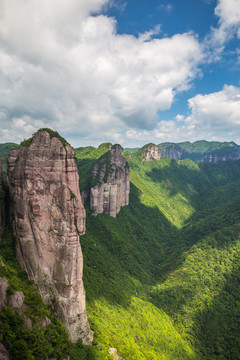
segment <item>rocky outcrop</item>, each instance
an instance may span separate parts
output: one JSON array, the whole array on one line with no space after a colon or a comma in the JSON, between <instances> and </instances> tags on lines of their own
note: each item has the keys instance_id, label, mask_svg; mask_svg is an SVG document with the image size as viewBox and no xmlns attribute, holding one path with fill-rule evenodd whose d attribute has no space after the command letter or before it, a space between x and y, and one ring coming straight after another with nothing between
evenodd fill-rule
<instances>
[{"instance_id":1,"label":"rocky outcrop","mask_svg":"<svg viewBox=\"0 0 240 360\"><path fill-rule=\"evenodd\" d=\"M78 185L79 181L74 150L56 133L43 128L35 134L32 139L25 141L19 149L10 151L8 162L8 177L10 193L12 200L13 228L16 239L16 255L21 267L25 269L30 279L36 284L45 303L52 304L59 318L68 329L71 340L75 342L81 337L85 345L92 342L92 335L87 318L85 302L85 295L82 278L83 261L79 238L85 231L85 210L83 206Z\"/></svg>"},{"instance_id":2,"label":"rocky outcrop","mask_svg":"<svg viewBox=\"0 0 240 360\"><path fill-rule=\"evenodd\" d=\"M0 360L10 360L10 356L5 346L1 343L0 344Z\"/></svg>"},{"instance_id":3,"label":"rocky outcrop","mask_svg":"<svg viewBox=\"0 0 240 360\"><path fill-rule=\"evenodd\" d=\"M129 181L130 170L126 161L122 154L124 149L119 145L117 144L112 146L111 150L102 156L94 166L91 171L93 182L97 184L91 187L90 194L90 206L93 216L104 212L115 218L122 206L125 206L129 204L130 180Z\"/></svg>"},{"instance_id":4,"label":"rocky outcrop","mask_svg":"<svg viewBox=\"0 0 240 360\"><path fill-rule=\"evenodd\" d=\"M216 163L220 161L237 160L239 160L240 158L240 152L225 154L224 153L222 154L219 152L208 152L210 153L205 153L203 159L204 162Z\"/></svg>"},{"instance_id":5,"label":"rocky outcrop","mask_svg":"<svg viewBox=\"0 0 240 360\"><path fill-rule=\"evenodd\" d=\"M7 291L9 287L9 286L6 280L5 279L0 277L0 311L1 313L3 309L4 308L2 307L6 305L7 295Z\"/></svg>"},{"instance_id":6,"label":"rocky outcrop","mask_svg":"<svg viewBox=\"0 0 240 360\"><path fill-rule=\"evenodd\" d=\"M142 149L142 161L148 161L146 162L152 161L152 159L160 160L161 156L158 147L154 144L146 144Z\"/></svg>"},{"instance_id":7,"label":"rocky outcrop","mask_svg":"<svg viewBox=\"0 0 240 360\"><path fill-rule=\"evenodd\" d=\"M26 326L31 331L33 327L33 323L31 319L25 315L25 311L27 307L24 303L25 296L22 292L17 290L13 292L13 294L9 297L8 298L7 293L9 289L9 285L7 281L3 278L0 277L0 312L2 312L3 308L3 306L7 306L7 307L11 306L13 310L17 312L18 314L22 316ZM39 325L43 327L46 326L50 323L50 320L47 318Z\"/></svg>"},{"instance_id":8,"label":"rocky outcrop","mask_svg":"<svg viewBox=\"0 0 240 360\"><path fill-rule=\"evenodd\" d=\"M106 143L104 143L100 144L98 148L101 148L105 150L111 150L112 146L113 146L112 143L108 142Z\"/></svg>"},{"instance_id":9,"label":"rocky outcrop","mask_svg":"<svg viewBox=\"0 0 240 360\"><path fill-rule=\"evenodd\" d=\"M162 157L168 157L172 159L178 160L182 159L184 152L184 150L179 148L178 150L176 147L169 147L164 150L160 151L159 150L161 158Z\"/></svg>"},{"instance_id":10,"label":"rocky outcrop","mask_svg":"<svg viewBox=\"0 0 240 360\"><path fill-rule=\"evenodd\" d=\"M32 331L33 329L34 322L32 318L26 315L28 307L24 302L25 296L22 292L18 290L14 291L12 290L8 293L10 286L5 278L0 277L0 313L5 309L2 307L10 307L16 314L20 315L25 325L28 330ZM0 343L0 360L10 359L8 351L4 345ZM48 326L51 322L49 318L45 317L38 325L39 331L44 328ZM3 335L3 340L5 340Z\"/></svg>"}]
</instances>

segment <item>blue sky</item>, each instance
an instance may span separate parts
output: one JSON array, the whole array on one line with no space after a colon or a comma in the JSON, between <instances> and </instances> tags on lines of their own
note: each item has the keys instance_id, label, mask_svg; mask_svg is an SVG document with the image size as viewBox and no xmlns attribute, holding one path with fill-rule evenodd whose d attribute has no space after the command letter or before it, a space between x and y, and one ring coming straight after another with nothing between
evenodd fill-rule
<instances>
[{"instance_id":1,"label":"blue sky","mask_svg":"<svg viewBox=\"0 0 240 360\"><path fill-rule=\"evenodd\" d=\"M49 127L55 129L74 146L97 145L106 140L126 146L140 146L151 141L157 144L166 141L194 141L202 139L240 142L240 0L107 0L31 0L0 0L0 142L20 142L41 127Z\"/></svg>"}]
</instances>

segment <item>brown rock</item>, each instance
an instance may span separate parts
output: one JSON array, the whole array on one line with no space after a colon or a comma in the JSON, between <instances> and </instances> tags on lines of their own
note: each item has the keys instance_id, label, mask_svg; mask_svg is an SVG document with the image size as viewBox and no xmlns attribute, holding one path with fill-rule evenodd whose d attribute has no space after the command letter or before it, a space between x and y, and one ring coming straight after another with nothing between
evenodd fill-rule
<instances>
[{"instance_id":1,"label":"brown rock","mask_svg":"<svg viewBox=\"0 0 240 360\"><path fill-rule=\"evenodd\" d=\"M143 150L142 152L143 156L142 161L148 161L146 162L152 161L152 157L153 158L157 160L160 160L161 156L158 147L154 144L147 144L149 145L145 145L142 150Z\"/></svg>"},{"instance_id":2,"label":"brown rock","mask_svg":"<svg viewBox=\"0 0 240 360\"><path fill-rule=\"evenodd\" d=\"M85 295L82 278L83 262L81 248L79 242L79 236L85 233L85 210L82 203L78 184L79 180L75 158L75 152L71 146L63 143L59 138L52 136L47 130L39 130L34 136L30 145L21 147L16 150L11 150L8 159L8 176L10 192L12 198L13 226L16 239L16 255L21 266L26 270L29 277L37 286L45 303L53 304L54 309L60 319L67 328L72 342L82 338L84 344L90 344L93 336L88 323L85 302Z\"/></svg>"},{"instance_id":3,"label":"brown rock","mask_svg":"<svg viewBox=\"0 0 240 360\"><path fill-rule=\"evenodd\" d=\"M16 310L21 310L23 308L24 300L25 296L24 295L21 291L15 291L8 302L8 305L13 307Z\"/></svg>"},{"instance_id":4,"label":"brown rock","mask_svg":"<svg viewBox=\"0 0 240 360\"><path fill-rule=\"evenodd\" d=\"M122 155L124 149L118 144L112 146L111 150L102 156L92 169L92 178L98 183L90 189L90 205L93 216L103 212L107 213L111 216L116 217L122 206L125 206L129 204L130 180L129 181L130 169L125 159Z\"/></svg>"},{"instance_id":5,"label":"brown rock","mask_svg":"<svg viewBox=\"0 0 240 360\"><path fill-rule=\"evenodd\" d=\"M3 305L4 307L6 304L7 295L7 291L9 287L9 286L6 280L2 278L0 278L0 313L3 309Z\"/></svg>"},{"instance_id":6,"label":"brown rock","mask_svg":"<svg viewBox=\"0 0 240 360\"><path fill-rule=\"evenodd\" d=\"M0 360L10 360L10 356L5 346L1 343L0 344Z\"/></svg>"}]
</instances>

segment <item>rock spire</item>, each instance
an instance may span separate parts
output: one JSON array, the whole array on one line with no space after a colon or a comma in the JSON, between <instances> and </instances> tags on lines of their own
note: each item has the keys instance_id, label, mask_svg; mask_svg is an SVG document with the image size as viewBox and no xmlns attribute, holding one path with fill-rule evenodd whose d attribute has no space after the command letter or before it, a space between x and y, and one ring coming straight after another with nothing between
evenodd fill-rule
<instances>
[{"instance_id":1,"label":"rock spire","mask_svg":"<svg viewBox=\"0 0 240 360\"><path fill-rule=\"evenodd\" d=\"M85 302L85 295L82 278L83 260L79 239L79 235L85 234L85 210L82 203L79 187L79 180L75 158L75 152L69 144L55 132L48 129L41 129L31 139L23 142L19 149L10 151L8 162L8 177L10 193L12 200L13 228L16 239L16 256L21 266L26 270L29 277L37 286L45 303L52 304L59 318L67 328L71 339L74 343L81 337L84 344L90 344L93 336L88 323Z\"/></svg>"},{"instance_id":2,"label":"rock spire","mask_svg":"<svg viewBox=\"0 0 240 360\"><path fill-rule=\"evenodd\" d=\"M148 162L152 160L152 158L157 159L155 160L160 160L161 156L158 147L154 144L146 144L142 149L142 155L143 153L142 161L146 161Z\"/></svg>"},{"instance_id":3,"label":"rock spire","mask_svg":"<svg viewBox=\"0 0 240 360\"><path fill-rule=\"evenodd\" d=\"M122 154L124 149L120 145L116 144L110 148L112 149L102 156L91 170L93 182L97 184L91 187L90 196L90 205L93 216L94 215L104 212L115 218L122 206L125 206L129 204L130 180L129 181L130 169L125 159Z\"/></svg>"}]
</instances>

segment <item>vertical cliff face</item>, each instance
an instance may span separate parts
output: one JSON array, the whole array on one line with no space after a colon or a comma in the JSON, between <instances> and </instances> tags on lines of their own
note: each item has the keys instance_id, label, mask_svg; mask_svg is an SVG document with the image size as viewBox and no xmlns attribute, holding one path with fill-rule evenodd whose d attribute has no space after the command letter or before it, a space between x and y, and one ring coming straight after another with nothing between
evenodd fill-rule
<instances>
[{"instance_id":1,"label":"vertical cliff face","mask_svg":"<svg viewBox=\"0 0 240 360\"><path fill-rule=\"evenodd\" d=\"M16 249L17 258L20 264L27 272L30 279L35 282L45 302L52 304L58 316L68 329L71 340L75 342L82 337L84 345L92 342L92 333L88 323L85 304L85 296L82 278L83 262L81 248L79 242L79 236L85 232L85 210L82 204L79 188L79 181L74 150L61 138L55 137L50 131L40 130L35 135L26 145L17 150L11 150L8 160L8 177L10 193L12 200L13 226L17 244Z\"/></svg>"},{"instance_id":2,"label":"vertical cliff face","mask_svg":"<svg viewBox=\"0 0 240 360\"><path fill-rule=\"evenodd\" d=\"M240 154L239 152L226 154L221 154L221 152L219 151L215 152L213 152L205 153L203 159L204 162L216 163L220 161L238 160L240 159Z\"/></svg>"},{"instance_id":3,"label":"vertical cliff face","mask_svg":"<svg viewBox=\"0 0 240 360\"><path fill-rule=\"evenodd\" d=\"M1 155L0 158L0 242L4 231L5 219L5 210L4 197L4 193L2 187L2 172Z\"/></svg>"},{"instance_id":4,"label":"vertical cliff face","mask_svg":"<svg viewBox=\"0 0 240 360\"><path fill-rule=\"evenodd\" d=\"M129 181L130 169L125 159L122 155L124 149L118 144L112 146L111 150L101 157L98 162L92 169L92 174L93 182L96 182L96 185L91 187L90 196L90 205L93 216L103 212L107 213L111 216L116 217L122 206L125 206L129 204L130 180Z\"/></svg>"},{"instance_id":5,"label":"vertical cliff face","mask_svg":"<svg viewBox=\"0 0 240 360\"><path fill-rule=\"evenodd\" d=\"M160 160L161 156L158 147L154 144L147 144L149 145L145 145L142 149L142 155L143 153L142 161L146 161L148 162L152 160L152 158L157 159L155 160Z\"/></svg>"},{"instance_id":6,"label":"vertical cliff face","mask_svg":"<svg viewBox=\"0 0 240 360\"><path fill-rule=\"evenodd\" d=\"M180 149L181 148L177 149L173 147L170 147L164 150L160 151L160 156L163 157L168 157L172 159L178 160L182 159L183 153L184 155L184 150Z\"/></svg>"}]
</instances>

